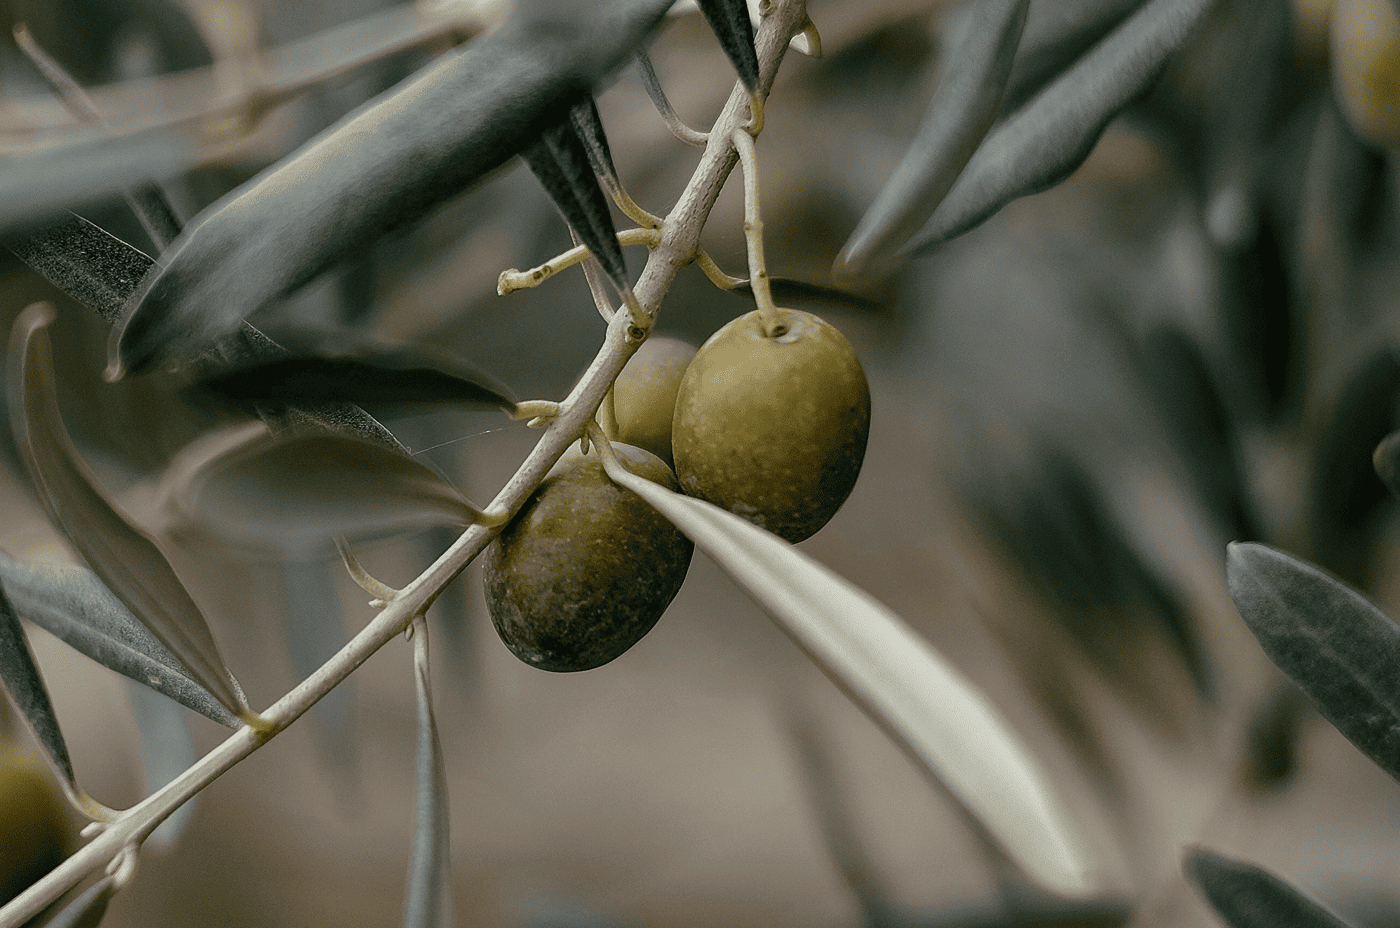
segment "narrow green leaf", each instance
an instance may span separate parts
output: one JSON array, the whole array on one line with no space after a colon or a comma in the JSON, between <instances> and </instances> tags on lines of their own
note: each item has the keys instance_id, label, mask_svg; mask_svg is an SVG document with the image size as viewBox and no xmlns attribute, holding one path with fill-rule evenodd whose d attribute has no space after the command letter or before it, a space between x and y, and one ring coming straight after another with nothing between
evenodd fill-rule
<instances>
[{"instance_id":1,"label":"narrow green leaf","mask_svg":"<svg viewBox=\"0 0 1400 928\"><path fill-rule=\"evenodd\" d=\"M109 875L91 886L65 907L51 920L43 923L42 928L97 928L106 914L110 901L116 894L118 887L116 878Z\"/></svg>"},{"instance_id":2,"label":"narrow green leaf","mask_svg":"<svg viewBox=\"0 0 1400 928\"><path fill-rule=\"evenodd\" d=\"M595 98L590 95L587 99L571 108L569 114L569 120L575 134L583 146L592 169L609 194L613 195L621 188L600 114L597 109Z\"/></svg>"},{"instance_id":3,"label":"narrow green leaf","mask_svg":"<svg viewBox=\"0 0 1400 928\"><path fill-rule=\"evenodd\" d=\"M416 828L405 905L405 928L448 928L452 923L452 900L450 878L450 826L446 775L441 745L433 712L429 666L428 635L426 623L420 619L413 631L415 684L418 712L417 780Z\"/></svg>"},{"instance_id":4,"label":"narrow green leaf","mask_svg":"<svg viewBox=\"0 0 1400 928\"><path fill-rule=\"evenodd\" d=\"M672 0L575 0L569 3L515 3L513 18L488 36L442 58L326 130L299 150L199 214L162 256L161 266L148 276L113 335L109 351L111 373L142 373L164 359L197 352L231 332L256 309L292 292L393 229L416 221L454 194L466 189L567 118L568 108L591 92L594 84L623 65L660 22Z\"/></svg>"},{"instance_id":5,"label":"narrow green leaf","mask_svg":"<svg viewBox=\"0 0 1400 928\"><path fill-rule=\"evenodd\" d=\"M153 259L138 249L79 216L70 213L50 224L4 240L5 246L56 287L93 310L110 324L118 321L125 306L145 274L156 264ZM382 424L354 405L344 402L331 402L299 408L296 413L333 430L340 430L402 450L401 446ZM249 364L281 357L283 348L246 322L220 348L223 363Z\"/></svg>"},{"instance_id":6,"label":"narrow green leaf","mask_svg":"<svg viewBox=\"0 0 1400 928\"><path fill-rule=\"evenodd\" d=\"M252 553L307 557L319 550L330 552L335 538L376 536L440 524L464 526L480 519L480 513L445 479L410 456L374 444L319 430L273 435L259 422L218 431L184 449L163 475L152 514L157 535L185 545L208 539Z\"/></svg>"},{"instance_id":7,"label":"narrow green leaf","mask_svg":"<svg viewBox=\"0 0 1400 928\"><path fill-rule=\"evenodd\" d=\"M188 674L188 670L91 572L81 567L25 563L0 553L0 580L9 592L19 616L44 629L93 660L221 724L237 728L239 720Z\"/></svg>"},{"instance_id":8,"label":"narrow green leaf","mask_svg":"<svg viewBox=\"0 0 1400 928\"><path fill-rule=\"evenodd\" d=\"M254 718L219 653L206 621L155 542L117 510L98 487L63 426L55 393L52 351L45 328L53 319L53 308L45 304L33 304L18 317L11 340L8 393L11 425L30 477L51 518L102 581L185 666L193 677L231 712L248 722Z\"/></svg>"},{"instance_id":9,"label":"narrow green leaf","mask_svg":"<svg viewBox=\"0 0 1400 928\"><path fill-rule=\"evenodd\" d=\"M699 7L746 88L752 93L759 83L759 64L754 43L753 25L746 0L698 0Z\"/></svg>"},{"instance_id":10,"label":"narrow green leaf","mask_svg":"<svg viewBox=\"0 0 1400 928\"><path fill-rule=\"evenodd\" d=\"M1004 111L1018 108L1056 75L1072 64L1145 0L1062 0L1053 4L1036 3L1031 6L1003 103Z\"/></svg>"},{"instance_id":11,"label":"narrow green leaf","mask_svg":"<svg viewBox=\"0 0 1400 928\"><path fill-rule=\"evenodd\" d=\"M572 121L567 120L546 129L535 142L522 151L523 158L554 201L566 220L597 259L614 284L621 290L628 288L625 263L608 201L593 170L590 154Z\"/></svg>"},{"instance_id":12,"label":"narrow green leaf","mask_svg":"<svg viewBox=\"0 0 1400 928\"><path fill-rule=\"evenodd\" d=\"M45 685L16 612L4 588L0 584L0 686L24 718L55 772L63 778L71 794L78 795L75 773L64 738Z\"/></svg>"},{"instance_id":13,"label":"narrow green leaf","mask_svg":"<svg viewBox=\"0 0 1400 928\"><path fill-rule=\"evenodd\" d=\"M666 490L619 467L609 467L611 478L641 496L672 521L763 607L795 642L904 748L939 779L1035 879L1061 894L1080 897L1091 891L1094 866L1082 838L1038 764L990 701L969 681L884 605L777 537L714 505Z\"/></svg>"},{"instance_id":14,"label":"narrow green leaf","mask_svg":"<svg viewBox=\"0 0 1400 928\"><path fill-rule=\"evenodd\" d=\"M1270 547L1254 543L1232 543L1227 550L1227 575L1231 594L1238 611L1271 660L1307 692L1325 718L1390 775L1400 780L1400 641L1400 627L1355 590L1316 567Z\"/></svg>"},{"instance_id":15,"label":"narrow green leaf","mask_svg":"<svg viewBox=\"0 0 1400 928\"><path fill-rule=\"evenodd\" d=\"M899 166L858 225L837 261L857 272L875 258L901 246L925 224L968 163L997 116L1026 20L1030 0L978 0L969 12L962 42L954 49L919 130Z\"/></svg>"},{"instance_id":16,"label":"narrow green leaf","mask_svg":"<svg viewBox=\"0 0 1400 928\"><path fill-rule=\"evenodd\" d=\"M152 794L164 787L196 762L198 755L180 707L146 687L130 681L127 691L140 736L140 750L146 793ZM199 801L197 796L183 803L152 832L144 845L157 850L167 850L175 844L194 814Z\"/></svg>"},{"instance_id":17,"label":"narrow green leaf","mask_svg":"<svg viewBox=\"0 0 1400 928\"><path fill-rule=\"evenodd\" d=\"M491 376L453 358L404 349L368 349L355 356L293 355L272 358L213 372L195 385L195 394L208 394L249 413L261 410L284 415L291 407L313 408L333 403L412 405L463 405L474 408L501 408L512 412L516 403L505 386Z\"/></svg>"},{"instance_id":18,"label":"narrow green leaf","mask_svg":"<svg viewBox=\"0 0 1400 928\"><path fill-rule=\"evenodd\" d=\"M1278 877L1256 866L1227 858L1202 848L1189 850L1184 863L1186 875L1230 928L1350 928L1347 924L1309 897Z\"/></svg>"},{"instance_id":19,"label":"narrow green leaf","mask_svg":"<svg viewBox=\"0 0 1400 928\"><path fill-rule=\"evenodd\" d=\"M1111 119L1146 87L1175 49L1216 0L1149 0L1048 86L989 133L923 229L902 250L910 255L940 244L975 227L1013 199L1044 190L1066 177L1086 159Z\"/></svg>"}]
</instances>

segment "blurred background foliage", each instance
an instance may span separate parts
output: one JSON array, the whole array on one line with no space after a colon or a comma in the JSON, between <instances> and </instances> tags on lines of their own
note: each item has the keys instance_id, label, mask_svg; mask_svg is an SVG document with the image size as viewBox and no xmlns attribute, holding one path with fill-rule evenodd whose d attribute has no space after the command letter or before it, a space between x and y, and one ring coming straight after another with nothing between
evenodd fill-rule
<instances>
[{"instance_id":1,"label":"blurred background foliage","mask_svg":"<svg viewBox=\"0 0 1400 928\"><path fill-rule=\"evenodd\" d=\"M995 861L940 794L716 570L702 562L658 629L616 664L583 676L548 676L519 664L494 640L473 568L435 606L441 724L452 788L454 882L461 921L489 925L1215 925L1214 916L1180 876L1181 847L1199 841L1271 867L1363 926L1399 925L1400 792L1301 700L1245 631L1226 594L1223 549L1228 540L1265 540L1328 567L1391 607L1400 596L1394 506L1370 463L1377 442L1396 427L1397 195L1393 137L1358 115L1347 92L1340 14L1387 0L1219 0L1158 80L1113 123L1086 163L1062 185L1011 204L981 227L877 280L832 279L832 262L908 146L934 88L956 5L948 0L813 1L824 54L784 62L760 143L769 267L775 275L849 289L871 304L811 303L853 339L871 377L875 411L865 476L831 527L804 547L896 609L987 690L1042 758L1097 847L1116 907L1061 916L1010 909ZM220 0L8 0L4 25L24 21L122 133L140 126L186 219L365 100L496 21L492 3L405 7L372 0L267 4ZM292 926L397 924L412 826L413 696L403 657L389 648L290 735L250 759L203 796L184 834L115 901L106 925ZM568 232L531 174L515 163L253 321L275 335L350 329L449 351L503 379L520 397L562 397L603 339L581 274L564 274L540 288L496 297L499 271L538 264L569 246ZM99 476L136 513L174 454L218 421L162 374L108 385L101 378L108 325L0 251L0 322L38 298L55 301L64 419ZM268 561L189 549L177 560L255 705L276 697L328 655L369 612L337 563ZM124 806L144 793L138 719L117 679L35 631L33 639L85 784L101 801ZM491 412L388 413L383 418L414 452L479 502L490 498L533 443L533 434ZM630 67L598 99L620 176L640 205L661 213L688 179L696 153L670 138ZM12 42L0 44L0 153L14 165L94 131L65 113ZM650 50L675 108L690 125L707 125L732 87L732 72L700 17L675 16ZM658 331L698 342L747 306L688 269L665 300ZM19 477L5 482L0 547L27 560L69 559ZM364 558L391 583L414 576L453 536L438 531L377 545ZM703 242L725 270L743 268L742 193L734 183L711 218ZM154 254L156 249L117 197L71 203L96 224ZM1064 35L1012 75L1013 99L1094 36ZM1025 35L1054 35L1056 4L1032 3ZM191 736L206 750L221 733L191 716ZM1115 23L1133 4L1085 0ZM5 227L22 228L36 209L20 198Z\"/></svg>"}]
</instances>

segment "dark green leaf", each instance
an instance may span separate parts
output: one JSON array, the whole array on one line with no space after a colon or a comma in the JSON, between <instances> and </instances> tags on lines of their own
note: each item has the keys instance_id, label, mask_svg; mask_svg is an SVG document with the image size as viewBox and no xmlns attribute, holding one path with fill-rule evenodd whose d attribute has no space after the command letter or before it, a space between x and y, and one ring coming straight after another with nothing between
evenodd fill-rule
<instances>
[{"instance_id":1,"label":"dark green leaf","mask_svg":"<svg viewBox=\"0 0 1400 928\"><path fill-rule=\"evenodd\" d=\"M446 775L441 746L433 711L429 669L428 634L426 624L420 620L414 631L414 664L418 714L416 827L405 904L405 928L448 928L452 923L452 905L449 862L450 828Z\"/></svg>"},{"instance_id":2,"label":"dark green leaf","mask_svg":"<svg viewBox=\"0 0 1400 928\"><path fill-rule=\"evenodd\" d=\"M757 87L759 80L759 64L754 43L753 27L746 0L698 0L699 7L746 88L752 93Z\"/></svg>"},{"instance_id":3,"label":"dark green leaf","mask_svg":"<svg viewBox=\"0 0 1400 928\"><path fill-rule=\"evenodd\" d=\"M806 303L820 302L868 311L878 309L880 302L836 288L789 278L770 277L770 287L773 298L779 305L796 306ZM730 292L753 299L752 285L748 280L734 286Z\"/></svg>"},{"instance_id":4,"label":"dark green leaf","mask_svg":"<svg viewBox=\"0 0 1400 928\"><path fill-rule=\"evenodd\" d=\"M1030 0L980 0L970 9L962 40L953 51L920 128L899 166L856 228L838 260L857 272L871 261L903 244L928 221L981 143L996 118L1026 19Z\"/></svg>"},{"instance_id":5,"label":"dark green leaf","mask_svg":"<svg viewBox=\"0 0 1400 928\"><path fill-rule=\"evenodd\" d=\"M515 403L506 387L488 375L454 359L419 351L382 349L352 357L295 355L272 358L216 372L196 383L196 392L213 396L249 413L261 410L285 415L289 407L318 407L334 403L440 405L448 404L513 411Z\"/></svg>"},{"instance_id":6,"label":"dark green leaf","mask_svg":"<svg viewBox=\"0 0 1400 928\"><path fill-rule=\"evenodd\" d=\"M242 694L223 661L205 619L155 542L118 511L97 485L64 428L55 395L52 351L45 328L53 318L52 306L38 303L26 309L17 319L11 341L8 394L11 425L32 483L52 520L105 584L187 668L192 676L227 709L245 720L253 719Z\"/></svg>"},{"instance_id":7,"label":"dark green leaf","mask_svg":"<svg viewBox=\"0 0 1400 928\"><path fill-rule=\"evenodd\" d=\"M570 119L544 130L539 139L523 150L522 156L581 240L590 250L619 290L627 289L625 261L617 238L609 203L592 168L589 152Z\"/></svg>"},{"instance_id":8,"label":"dark green leaf","mask_svg":"<svg viewBox=\"0 0 1400 928\"><path fill-rule=\"evenodd\" d=\"M0 686L24 718L54 770L66 781L71 792L76 793L76 780L69 753L45 685L14 607L4 587L0 584Z\"/></svg>"},{"instance_id":9,"label":"dark green leaf","mask_svg":"<svg viewBox=\"0 0 1400 928\"><path fill-rule=\"evenodd\" d=\"M907 254L922 251L970 230L1017 197L1047 189L1066 177L1087 158L1110 120L1148 85L1168 58L1215 0L1150 0L1104 38L1098 45L988 134L929 221L904 249Z\"/></svg>"},{"instance_id":10,"label":"dark green leaf","mask_svg":"<svg viewBox=\"0 0 1400 928\"><path fill-rule=\"evenodd\" d=\"M621 189L602 121L594 98L590 95L587 99L570 109L569 120L574 132L582 144L593 171L610 196Z\"/></svg>"},{"instance_id":11,"label":"dark green leaf","mask_svg":"<svg viewBox=\"0 0 1400 928\"><path fill-rule=\"evenodd\" d=\"M1003 106L1006 111L1018 108L1055 76L1071 65L1145 0L1062 0L1054 4L1034 3L1030 10L1007 88Z\"/></svg>"},{"instance_id":12,"label":"dark green leaf","mask_svg":"<svg viewBox=\"0 0 1400 928\"><path fill-rule=\"evenodd\" d=\"M1228 548L1227 575L1234 604L1272 661L1307 692L1324 716L1372 760L1400 780L1400 632L1400 627L1353 589L1314 566L1271 548L1256 543L1233 543Z\"/></svg>"},{"instance_id":13,"label":"dark green leaf","mask_svg":"<svg viewBox=\"0 0 1400 928\"><path fill-rule=\"evenodd\" d=\"M567 118L568 108L590 93L594 83L620 67L660 22L671 0L577 0L571 3L517 2L513 20L481 40L444 57L323 132L296 153L210 207L185 229L144 283L114 335L110 351L112 372L140 373L164 359L201 350L233 330L256 309L295 290L391 230L415 221L452 195L467 188Z\"/></svg>"},{"instance_id":14,"label":"dark green leaf","mask_svg":"<svg viewBox=\"0 0 1400 928\"><path fill-rule=\"evenodd\" d=\"M336 536L366 537L443 524L466 526L478 518L477 510L446 480L410 456L366 442L319 430L272 435L260 422L218 431L184 449L162 478L153 517L161 525L156 534L182 545L211 540L253 553L309 557L319 550L329 551Z\"/></svg>"},{"instance_id":15,"label":"dark green leaf","mask_svg":"<svg viewBox=\"0 0 1400 928\"><path fill-rule=\"evenodd\" d=\"M1188 851L1183 867L1187 875L1229 928L1349 928L1347 924L1300 891L1276 876L1256 866L1229 859L1201 848Z\"/></svg>"},{"instance_id":16,"label":"dark green leaf","mask_svg":"<svg viewBox=\"0 0 1400 928\"><path fill-rule=\"evenodd\" d=\"M14 235L5 240L6 247L66 294L87 306L109 322L115 323L143 277L156 263L143 252L81 217L70 213L61 219L23 235ZM340 430L402 450L401 446L382 424L354 405L341 401L300 409L299 414L330 429ZM279 345L246 323L220 347L224 363L248 364L280 357L284 353Z\"/></svg>"},{"instance_id":17,"label":"dark green leaf","mask_svg":"<svg viewBox=\"0 0 1400 928\"><path fill-rule=\"evenodd\" d=\"M9 592L18 613L93 660L144 685L221 724L237 728L238 720L189 675L183 664L89 571L80 567L25 563L0 553L0 580Z\"/></svg>"}]
</instances>

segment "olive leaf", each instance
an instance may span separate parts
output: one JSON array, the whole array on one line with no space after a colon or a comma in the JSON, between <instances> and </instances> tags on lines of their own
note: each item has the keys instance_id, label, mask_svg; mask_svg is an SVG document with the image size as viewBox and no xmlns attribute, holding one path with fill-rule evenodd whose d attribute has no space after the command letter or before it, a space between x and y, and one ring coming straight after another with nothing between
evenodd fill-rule
<instances>
[{"instance_id":1,"label":"olive leaf","mask_svg":"<svg viewBox=\"0 0 1400 928\"><path fill-rule=\"evenodd\" d=\"M1232 543L1227 550L1227 576L1231 594L1238 611L1271 660L1306 691L1326 719L1391 776L1400 779L1400 659L1400 627L1355 590L1316 567L1270 547L1255 543Z\"/></svg>"},{"instance_id":2,"label":"olive leaf","mask_svg":"<svg viewBox=\"0 0 1400 928\"><path fill-rule=\"evenodd\" d=\"M133 681L128 683L127 692L140 737L140 753L147 795L152 794L164 787L196 762L198 756L180 707L146 687ZM198 804L198 795L181 804L152 832L145 845L157 850L168 849L174 845L192 817Z\"/></svg>"},{"instance_id":3,"label":"olive leaf","mask_svg":"<svg viewBox=\"0 0 1400 928\"><path fill-rule=\"evenodd\" d=\"M771 294L775 302L784 306L795 306L805 303L819 302L868 311L878 309L880 305L878 301L833 287L790 278L770 277L769 281ZM744 280L727 291L753 299L752 282Z\"/></svg>"},{"instance_id":4,"label":"olive leaf","mask_svg":"<svg viewBox=\"0 0 1400 928\"><path fill-rule=\"evenodd\" d=\"M996 118L1027 17L1030 0L980 0L969 10L963 41L954 49L918 132L897 169L856 228L837 261L858 272L874 257L899 247L923 226L966 166Z\"/></svg>"},{"instance_id":5,"label":"olive leaf","mask_svg":"<svg viewBox=\"0 0 1400 928\"><path fill-rule=\"evenodd\" d=\"M104 917L111 900L116 894L119 888L115 876L107 875L84 891L64 907L50 920L42 922L42 928L97 928Z\"/></svg>"},{"instance_id":6,"label":"olive leaf","mask_svg":"<svg viewBox=\"0 0 1400 928\"><path fill-rule=\"evenodd\" d=\"M537 140L522 151L523 158L549 194L570 226L589 249L617 288L624 291L628 286L625 263L607 198L601 188L592 164L597 155L588 148L576 130L572 119L568 119L545 129Z\"/></svg>"},{"instance_id":7,"label":"olive leaf","mask_svg":"<svg viewBox=\"0 0 1400 928\"><path fill-rule=\"evenodd\" d=\"M905 255L923 251L970 230L1015 198L1044 190L1066 177L1086 159L1111 119L1145 88L1215 0L1148 0L1089 52L996 127L987 136L921 231L901 250Z\"/></svg>"},{"instance_id":8,"label":"olive leaf","mask_svg":"<svg viewBox=\"0 0 1400 928\"><path fill-rule=\"evenodd\" d=\"M566 119L569 107L591 92L593 84L620 67L661 21L671 0L579 0L569 3L517 2L509 22L484 38L443 57L326 130L295 153L206 209L183 231L142 284L121 323L114 330L109 349L111 373L141 373L166 358L198 351L235 329L251 312L293 291L392 230L418 220L450 196L465 189L539 139L542 132Z\"/></svg>"},{"instance_id":9,"label":"olive leaf","mask_svg":"<svg viewBox=\"0 0 1400 928\"><path fill-rule=\"evenodd\" d=\"M598 180L610 197L619 198L621 186L606 137L605 130L594 98L591 94L583 101L572 107L569 112L569 121L575 135L582 145L588 160Z\"/></svg>"},{"instance_id":10,"label":"olive leaf","mask_svg":"<svg viewBox=\"0 0 1400 928\"><path fill-rule=\"evenodd\" d=\"M47 690L14 607L6 592L4 584L0 584L0 686L23 717L54 771L62 777L70 795L80 795L70 755Z\"/></svg>"},{"instance_id":11,"label":"olive leaf","mask_svg":"<svg viewBox=\"0 0 1400 928\"><path fill-rule=\"evenodd\" d=\"M1039 765L990 701L966 678L884 605L772 534L717 506L664 489L617 466L609 466L609 475L669 518L765 609L793 640L904 748L925 767L977 818L1035 880L1064 895L1081 897L1092 890L1094 864L1079 833Z\"/></svg>"},{"instance_id":12,"label":"olive leaf","mask_svg":"<svg viewBox=\"0 0 1400 928\"><path fill-rule=\"evenodd\" d=\"M31 480L51 519L101 580L185 666L193 678L230 711L245 721L256 720L224 662L206 621L155 542L117 510L95 482L63 426L55 393L52 351L46 329L53 318L52 306L34 303L16 319L10 350L8 396L12 430Z\"/></svg>"},{"instance_id":13,"label":"olive leaf","mask_svg":"<svg viewBox=\"0 0 1400 928\"><path fill-rule=\"evenodd\" d=\"M68 295L87 306L111 324L119 321L123 308L155 261L138 249L78 215L70 213L52 223L3 240L6 247L38 273ZM312 421L402 450L402 446L382 424L349 402L336 401L298 408L297 413ZM277 358L284 353L279 345L245 322L234 335L219 346L223 363L252 364Z\"/></svg>"},{"instance_id":14,"label":"olive leaf","mask_svg":"<svg viewBox=\"0 0 1400 928\"><path fill-rule=\"evenodd\" d=\"M273 434L260 422L219 430L185 448L162 476L151 515L157 535L186 545L208 539L254 554L280 553L305 558L320 549L330 552L335 537L364 537L444 524L463 526L481 520L481 514L449 482L413 458L375 444L320 430Z\"/></svg>"},{"instance_id":15,"label":"olive leaf","mask_svg":"<svg viewBox=\"0 0 1400 928\"><path fill-rule=\"evenodd\" d=\"M746 0L697 0L697 5L716 36L747 90L753 93L756 89L760 78L758 58L754 43L753 25Z\"/></svg>"},{"instance_id":16,"label":"olive leaf","mask_svg":"<svg viewBox=\"0 0 1400 928\"><path fill-rule=\"evenodd\" d=\"M180 660L148 630L92 572L82 567L26 563L0 553L0 581L8 591L18 613L88 657L221 724L237 728L238 719L193 678Z\"/></svg>"},{"instance_id":17,"label":"olive leaf","mask_svg":"<svg viewBox=\"0 0 1400 928\"><path fill-rule=\"evenodd\" d=\"M1256 866L1228 858L1202 848L1194 848L1187 853L1183 868L1191 881L1230 928L1350 928L1347 924L1315 901L1272 873Z\"/></svg>"},{"instance_id":18,"label":"olive leaf","mask_svg":"<svg viewBox=\"0 0 1400 928\"><path fill-rule=\"evenodd\" d=\"M1004 112L1017 109L1056 75L1072 64L1135 9L1141 6L1146 0L1063 0L1054 4L1035 3L1031 6L1003 101Z\"/></svg>"},{"instance_id":19,"label":"olive leaf","mask_svg":"<svg viewBox=\"0 0 1400 928\"><path fill-rule=\"evenodd\" d=\"M418 713L416 828L405 905L405 928L445 928L452 924L452 903L449 866L450 830L446 774L441 745L433 712L429 663L428 634L426 623L420 619L413 630L415 684Z\"/></svg>"},{"instance_id":20,"label":"olive leaf","mask_svg":"<svg viewBox=\"0 0 1400 928\"><path fill-rule=\"evenodd\" d=\"M196 163L199 154L194 140L181 132L166 130L149 131L113 138L98 129L73 131L71 140L57 146L33 146L21 154L11 154L5 161L5 170L0 173L0 232L9 235L23 232L28 227L45 222L61 210L95 204L152 179L164 180L180 175Z\"/></svg>"},{"instance_id":21,"label":"olive leaf","mask_svg":"<svg viewBox=\"0 0 1400 928\"><path fill-rule=\"evenodd\" d=\"M280 582L268 585L281 590L279 610L282 614L287 636L288 653L294 670L303 677L309 676L345 644L346 638L340 599L331 569L325 562L295 558L271 565ZM358 679L352 676L326 694L308 713L316 749L327 770L339 773L351 769L355 755L355 695Z\"/></svg>"},{"instance_id":22,"label":"olive leaf","mask_svg":"<svg viewBox=\"0 0 1400 928\"><path fill-rule=\"evenodd\" d=\"M286 414L292 407L315 408L334 403L439 405L456 404L477 408L501 408L512 412L516 404L507 388L491 376L457 360L420 351L382 348L365 350L356 356L333 357L324 355L296 354L269 358L212 372L195 383L192 396L209 395L244 411Z\"/></svg>"}]
</instances>

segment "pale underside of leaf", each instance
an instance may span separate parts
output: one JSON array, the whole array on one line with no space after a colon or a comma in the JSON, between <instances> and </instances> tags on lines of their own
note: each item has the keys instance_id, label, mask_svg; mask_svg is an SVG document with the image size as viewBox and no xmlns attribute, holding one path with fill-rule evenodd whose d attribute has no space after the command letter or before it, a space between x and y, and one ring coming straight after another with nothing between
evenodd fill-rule
<instances>
[{"instance_id":1,"label":"pale underside of leaf","mask_svg":"<svg viewBox=\"0 0 1400 928\"><path fill-rule=\"evenodd\" d=\"M1229 928L1350 928L1347 924L1308 896L1278 877L1256 866L1227 858L1197 847L1188 853L1183 867L1187 875Z\"/></svg>"},{"instance_id":2,"label":"pale underside of leaf","mask_svg":"<svg viewBox=\"0 0 1400 928\"><path fill-rule=\"evenodd\" d=\"M0 585L0 686L23 717L54 771L61 776L72 793L77 793L75 774L64 738L45 685L16 612L4 588Z\"/></svg>"},{"instance_id":3,"label":"pale underside of leaf","mask_svg":"<svg viewBox=\"0 0 1400 928\"><path fill-rule=\"evenodd\" d=\"M317 430L302 433L273 434L260 422L223 429L189 445L163 474L152 515L158 536L186 540L211 539L253 554L270 553L306 557L318 550L331 552L335 538L376 536L442 524L464 526L480 519L480 513L449 482L413 458L371 443Z\"/></svg>"},{"instance_id":4,"label":"pale underside of leaf","mask_svg":"<svg viewBox=\"0 0 1400 928\"><path fill-rule=\"evenodd\" d=\"M1323 715L1365 754L1395 778L1400 779L1400 635L1400 627L1356 591L1312 565L1258 543L1233 543L1228 548L1227 573L1231 594L1238 611L1271 660L1309 694Z\"/></svg>"},{"instance_id":5,"label":"pale underside of leaf","mask_svg":"<svg viewBox=\"0 0 1400 928\"><path fill-rule=\"evenodd\" d=\"M196 680L232 713L247 721L253 718L240 689L220 656L212 634L204 618L154 541L118 512L97 485L64 428L55 395L53 357L46 330L53 317L52 307L38 303L25 310L16 322L11 342L8 391L11 425L31 479L52 520L107 587L182 662Z\"/></svg>"},{"instance_id":6,"label":"pale underside of leaf","mask_svg":"<svg viewBox=\"0 0 1400 928\"><path fill-rule=\"evenodd\" d=\"M452 923L452 899L450 881L450 829L446 775L442 749L433 711L429 665L427 624L420 619L413 632L415 685L418 713L416 826L405 904L405 928L448 928Z\"/></svg>"},{"instance_id":7,"label":"pale underside of leaf","mask_svg":"<svg viewBox=\"0 0 1400 928\"><path fill-rule=\"evenodd\" d=\"M1111 119L1145 88L1177 47L1216 0L1148 0L1095 47L990 132L921 231L901 251L909 255L940 244L975 227L1013 199L1043 190L1062 180L1086 159Z\"/></svg>"},{"instance_id":8,"label":"pale underside of leaf","mask_svg":"<svg viewBox=\"0 0 1400 928\"><path fill-rule=\"evenodd\" d=\"M11 558L0 551L0 581L10 593L19 616L44 629L93 660L144 685L221 724L237 728L238 720L188 674L182 663L89 571L81 567L26 563Z\"/></svg>"},{"instance_id":9,"label":"pale underside of leaf","mask_svg":"<svg viewBox=\"0 0 1400 928\"><path fill-rule=\"evenodd\" d=\"M1039 766L995 707L960 673L886 607L779 538L718 507L667 490L617 467L608 469L613 479L642 497L673 522L753 597L818 665L949 790L1036 881L1063 895L1080 897L1092 892L1095 867L1083 840Z\"/></svg>"},{"instance_id":10,"label":"pale underside of leaf","mask_svg":"<svg viewBox=\"0 0 1400 928\"><path fill-rule=\"evenodd\" d=\"M917 134L895 172L859 224L838 260L852 270L859 270L873 258L899 246L920 229L946 195L993 124L998 113L1027 16L1030 0L980 0L971 11L964 39L954 51Z\"/></svg>"}]
</instances>

